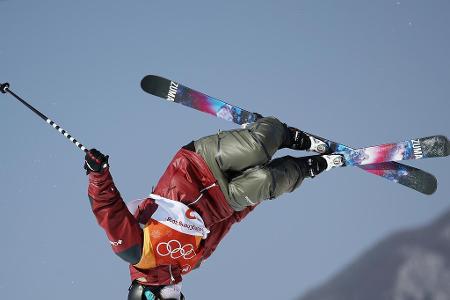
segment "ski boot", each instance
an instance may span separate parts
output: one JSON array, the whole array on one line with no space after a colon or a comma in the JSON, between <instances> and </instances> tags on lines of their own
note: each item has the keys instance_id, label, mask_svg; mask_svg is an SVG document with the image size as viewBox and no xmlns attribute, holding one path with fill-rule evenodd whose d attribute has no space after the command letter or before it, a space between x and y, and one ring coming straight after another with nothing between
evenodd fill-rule
<instances>
[{"instance_id":1,"label":"ski boot","mask_svg":"<svg viewBox=\"0 0 450 300\"><path fill-rule=\"evenodd\" d=\"M322 154L328 153L329 149L328 145L324 142L296 128L292 127L286 127L287 131L287 136L281 148L289 148L295 150L303 150L316 152Z\"/></svg>"},{"instance_id":2,"label":"ski boot","mask_svg":"<svg viewBox=\"0 0 450 300\"><path fill-rule=\"evenodd\" d=\"M324 171L328 171L334 168L344 166L344 159L342 155L338 154L331 154L329 155L319 155L315 156L305 157L296 158L297 162L305 172L307 177L312 178L318 175Z\"/></svg>"}]
</instances>

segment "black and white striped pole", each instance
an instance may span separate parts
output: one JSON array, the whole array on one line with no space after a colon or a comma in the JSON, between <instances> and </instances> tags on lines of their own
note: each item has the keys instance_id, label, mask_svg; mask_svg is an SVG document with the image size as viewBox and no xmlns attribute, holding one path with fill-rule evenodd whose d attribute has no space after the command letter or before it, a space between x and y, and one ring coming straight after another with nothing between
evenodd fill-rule
<instances>
[{"instance_id":1,"label":"black and white striped pole","mask_svg":"<svg viewBox=\"0 0 450 300\"><path fill-rule=\"evenodd\" d=\"M85 152L86 152L90 151L80 143L66 131L43 114L17 95L8 88L10 87L9 83L3 83L1 84L0 85L0 92L4 94L8 93L15 97L15 98L31 110L41 118L47 123L57 130L73 143L80 149Z\"/></svg>"}]
</instances>

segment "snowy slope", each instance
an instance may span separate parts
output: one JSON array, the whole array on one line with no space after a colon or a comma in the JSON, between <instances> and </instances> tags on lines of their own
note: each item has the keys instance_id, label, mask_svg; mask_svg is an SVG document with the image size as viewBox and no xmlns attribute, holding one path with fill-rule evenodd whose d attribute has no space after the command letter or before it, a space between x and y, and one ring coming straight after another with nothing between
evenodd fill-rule
<instances>
[{"instance_id":1,"label":"snowy slope","mask_svg":"<svg viewBox=\"0 0 450 300\"><path fill-rule=\"evenodd\" d=\"M353 299L376 300L427 300L432 299L441 300L450 299L450 211L429 225L424 227L397 233L390 236L380 242L327 282L305 294L300 300L346 300Z\"/></svg>"}]
</instances>

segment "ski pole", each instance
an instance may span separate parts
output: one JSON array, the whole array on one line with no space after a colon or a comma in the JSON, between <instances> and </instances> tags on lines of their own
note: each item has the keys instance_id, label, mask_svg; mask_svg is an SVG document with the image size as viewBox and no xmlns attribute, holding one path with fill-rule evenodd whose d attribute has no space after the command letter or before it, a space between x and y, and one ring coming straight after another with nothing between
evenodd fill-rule
<instances>
[{"instance_id":1,"label":"ski pole","mask_svg":"<svg viewBox=\"0 0 450 300\"><path fill-rule=\"evenodd\" d=\"M54 122L43 114L17 95L8 88L10 87L9 83L4 83L0 84L0 92L4 94L8 93L15 97L15 98L31 110L41 118L47 123L57 130L73 143L80 149L85 152L86 152L90 151L86 148L67 132Z\"/></svg>"}]
</instances>

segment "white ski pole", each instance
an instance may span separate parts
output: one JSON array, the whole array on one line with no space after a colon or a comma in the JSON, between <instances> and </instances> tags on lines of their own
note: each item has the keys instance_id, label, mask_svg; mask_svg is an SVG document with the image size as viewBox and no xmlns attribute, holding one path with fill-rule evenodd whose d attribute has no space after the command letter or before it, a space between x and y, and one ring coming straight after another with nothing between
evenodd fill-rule
<instances>
[{"instance_id":1,"label":"white ski pole","mask_svg":"<svg viewBox=\"0 0 450 300\"><path fill-rule=\"evenodd\" d=\"M0 92L4 93L4 94L8 93L10 94L27 107L31 110L41 118L47 123L57 130L68 139L73 143L80 149L85 152L86 152L90 151L84 146L80 143L65 130L58 125L46 116L32 106L9 89L10 86L9 83L3 83L1 84L0 85Z\"/></svg>"}]
</instances>

